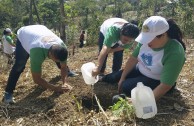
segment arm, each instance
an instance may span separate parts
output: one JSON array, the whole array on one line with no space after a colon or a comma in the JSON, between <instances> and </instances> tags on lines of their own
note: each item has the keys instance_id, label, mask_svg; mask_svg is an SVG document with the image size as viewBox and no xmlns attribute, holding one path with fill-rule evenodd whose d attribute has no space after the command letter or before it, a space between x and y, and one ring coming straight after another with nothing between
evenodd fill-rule
<instances>
[{"instance_id":1,"label":"arm","mask_svg":"<svg viewBox=\"0 0 194 126\"><path fill-rule=\"evenodd\" d=\"M159 83L161 84L157 86L153 91L155 98L157 101L159 99L169 91L169 90L173 87L163 83Z\"/></svg>"},{"instance_id":2,"label":"arm","mask_svg":"<svg viewBox=\"0 0 194 126\"><path fill-rule=\"evenodd\" d=\"M167 52L171 55L165 55L163 59L163 64L164 64L160 79L160 85L157 86L153 91L156 100L160 99L163 95L164 95L172 88L176 81L180 73L185 61L185 54L183 48L178 45L178 47L175 45L173 50L169 50L172 52Z\"/></svg>"},{"instance_id":3,"label":"arm","mask_svg":"<svg viewBox=\"0 0 194 126\"><path fill-rule=\"evenodd\" d=\"M97 76L99 73L102 67L102 66L107 54L111 51L111 48L108 48L105 44L100 52L100 53L98 57L98 65L92 72L92 76Z\"/></svg>"},{"instance_id":4,"label":"arm","mask_svg":"<svg viewBox=\"0 0 194 126\"><path fill-rule=\"evenodd\" d=\"M45 58L42 52L43 52L43 49L39 48L32 48L30 51L30 59L31 71L33 79L36 84L40 85L45 88L48 89L50 89L57 92L63 92L69 90L68 88L60 86L57 86L50 84L45 80L41 77L41 67L43 62Z\"/></svg>"},{"instance_id":5,"label":"arm","mask_svg":"<svg viewBox=\"0 0 194 126\"><path fill-rule=\"evenodd\" d=\"M47 89L50 89L57 92L62 92L67 90L65 89L60 86L55 86L51 84L50 84L45 80L41 78L41 73L38 73L32 72L32 77L35 83Z\"/></svg>"},{"instance_id":6,"label":"arm","mask_svg":"<svg viewBox=\"0 0 194 126\"><path fill-rule=\"evenodd\" d=\"M121 78L118 84L118 91L121 92L121 85L122 83L125 79L127 75L134 67L138 62L137 58L133 56L131 56L126 63L125 67L122 74Z\"/></svg>"},{"instance_id":7,"label":"arm","mask_svg":"<svg viewBox=\"0 0 194 126\"><path fill-rule=\"evenodd\" d=\"M67 79L67 74L68 70L67 65L66 63L60 63L61 67L61 77L63 84L65 84Z\"/></svg>"},{"instance_id":8,"label":"arm","mask_svg":"<svg viewBox=\"0 0 194 126\"><path fill-rule=\"evenodd\" d=\"M60 63L61 67L61 76L63 84L63 86L61 86L67 90L71 90L73 88L68 84L67 83L67 77L68 73L67 75L68 71L69 68L68 68L66 63Z\"/></svg>"}]
</instances>

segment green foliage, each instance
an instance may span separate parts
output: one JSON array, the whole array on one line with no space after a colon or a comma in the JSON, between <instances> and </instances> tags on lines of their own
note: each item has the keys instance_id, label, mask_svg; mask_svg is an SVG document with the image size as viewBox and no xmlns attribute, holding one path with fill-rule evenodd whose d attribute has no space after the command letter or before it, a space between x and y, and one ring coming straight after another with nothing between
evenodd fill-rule
<instances>
[{"instance_id":1,"label":"green foliage","mask_svg":"<svg viewBox=\"0 0 194 126\"><path fill-rule=\"evenodd\" d=\"M64 9L66 16L65 14L66 19L65 17L65 22L68 26L67 25L66 33L68 41L68 43L72 44L70 43L74 42L74 40L77 32L78 34L79 30L78 25L75 25L79 23L78 22L76 18L78 15L78 13L76 9L75 2L71 2L73 3L65 3L64 5Z\"/></svg>"},{"instance_id":2,"label":"green foliage","mask_svg":"<svg viewBox=\"0 0 194 126\"><path fill-rule=\"evenodd\" d=\"M83 108L82 105L82 101L79 102L75 96L72 96L72 98L74 101L76 105L76 107L78 110L79 113Z\"/></svg>"},{"instance_id":3,"label":"green foliage","mask_svg":"<svg viewBox=\"0 0 194 126\"><path fill-rule=\"evenodd\" d=\"M89 18L89 22L87 32L87 37L88 35L87 40L87 45L93 45L97 44L99 32L100 32L100 26L102 23L104 18L99 14L97 12L92 14L90 20Z\"/></svg>"},{"instance_id":4,"label":"green foliage","mask_svg":"<svg viewBox=\"0 0 194 126\"><path fill-rule=\"evenodd\" d=\"M41 19L43 20L44 25L49 26L47 27L54 28L59 27L60 15L59 5L58 0L46 0L38 3L38 7Z\"/></svg>"},{"instance_id":5,"label":"green foliage","mask_svg":"<svg viewBox=\"0 0 194 126\"><path fill-rule=\"evenodd\" d=\"M112 114L118 117L120 117L126 120L133 120L135 116L135 110L132 104L129 104L129 101L128 103L127 99L120 98L120 99L117 103L110 107L112 112L114 113Z\"/></svg>"},{"instance_id":6,"label":"green foliage","mask_svg":"<svg viewBox=\"0 0 194 126\"><path fill-rule=\"evenodd\" d=\"M194 16L193 14L194 10L193 5L194 7L194 1L192 0L183 0L168 2L164 1L152 0L140 0L142 1L138 4L134 6L136 6L135 9L137 12L137 19L141 22L142 22L148 17L154 15L160 15L166 17L167 19L171 18L175 20L182 30L185 36L188 37L194 37L193 33L194 31Z\"/></svg>"},{"instance_id":7,"label":"green foliage","mask_svg":"<svg viewBox=\"0 0 194 126\"><path fill-rule=\"evenodd\" d=\"M77 37L81 30L86 30L88 34L88 44L93 44L97 42L99 29L100 26L104 20L110 17L121 16L126 19L136 19L140 21L138 22L143 22L148 16L155 15L160 15L169 18L175 19L180 26L184 33L188 37L194 37L193 33L194 31L194 16L193 14L194 10L193 5L194 7L194 0L180 0L176 2L172 1L172 3L167 3L166 1L158 0L142 0L135 4L131 4L125 0L73 0L65 1L64 8L65 18L61 19L60 12L60 7L59 0L34 0L36 4L40 19L43 24L50 28L53 28L59 30L60 26L60 23L62 20L67 28L66 34L70 42ZM9 27L15 30L24 25L29 25L29 11L30 13L29 6L30 0L0 0L0 33L5 27ZM36 18L34 8L33 10L33 19L36 23Z\"/></svg>"}]
</instances>

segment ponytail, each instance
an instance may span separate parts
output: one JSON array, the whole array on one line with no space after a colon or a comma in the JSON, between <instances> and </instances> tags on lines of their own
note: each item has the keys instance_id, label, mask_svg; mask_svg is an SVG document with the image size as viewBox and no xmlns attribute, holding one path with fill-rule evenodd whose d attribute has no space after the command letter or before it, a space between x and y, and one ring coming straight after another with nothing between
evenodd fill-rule
<instances>
[{"instance_id":1,"label":"ponytail","mask_svg":"<svg viewBox=\"0 0 194 126\"><path fill-rule=\"evenodd\" d=\"M179 43L180 41L180 43L183 47L185 51L186 49L186 47L184 42L182 41L183 35L178 25L171 19L167 20L167 21L169 25L169 30L167 32L168 37L172 39L176 39Z\"/></svg>"}]
</instances>

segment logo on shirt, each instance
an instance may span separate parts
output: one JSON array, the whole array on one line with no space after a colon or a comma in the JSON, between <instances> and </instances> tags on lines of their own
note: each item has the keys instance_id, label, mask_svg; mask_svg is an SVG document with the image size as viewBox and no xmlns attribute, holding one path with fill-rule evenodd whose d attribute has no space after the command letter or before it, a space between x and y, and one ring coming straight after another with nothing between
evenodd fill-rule
<instances>
[{"instance_id":1,"label":"logo on shirt","mask_svg":"<svg viewBox=\"0 0 194 126\"><path fill-rule=\"evenodd\" d=\"M56 37L52 36L44 36L41 40L41 42L48 43L54 42L57 41Z\"/></svg>"},{"instance_id":2,"label":"logo on shirt","mask_svg":"<svg viewBox=\"0 0 194 126\"><path fill-rule=\"evenodd\" d=\"M153 58L151 54L147 54L143 53L141 56L142 60L144 63L145 64L148 66L152 66L152 60Z\"/></svg>"}]
</instances>

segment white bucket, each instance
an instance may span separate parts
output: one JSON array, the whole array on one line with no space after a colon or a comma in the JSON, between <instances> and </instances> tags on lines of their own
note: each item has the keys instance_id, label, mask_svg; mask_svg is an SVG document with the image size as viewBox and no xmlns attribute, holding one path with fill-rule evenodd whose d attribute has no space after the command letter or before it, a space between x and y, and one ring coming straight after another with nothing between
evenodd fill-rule
<instances>
[{"instance_id":1,"label":"white bucket","mask_svg":"<svg viewBox=\"0 0 194 126\"><path fill-rule=\"evenodd\" d=\"M86 84L91 85L95 84L98 80L99 79L98 75L96 78L92 76L92 70L96 67L94 63L93 62L90 62L83 64L81 68L82 75Z\"/></svg>"},{"instance_id":2,"label":"white bucket","mask_svg":"<svg viewBox=\"0 0 194 126\"><path fill-rule=\"evenodd\" d=\"M152 89L150 87L144 86L142 82L138 82L136 87L133 89L132 89L131 93L131 97L132 103L135 108L136 117L145 119L153 117L157 114L157 108L155 99Z\"/></svg>"}]
</instances>

